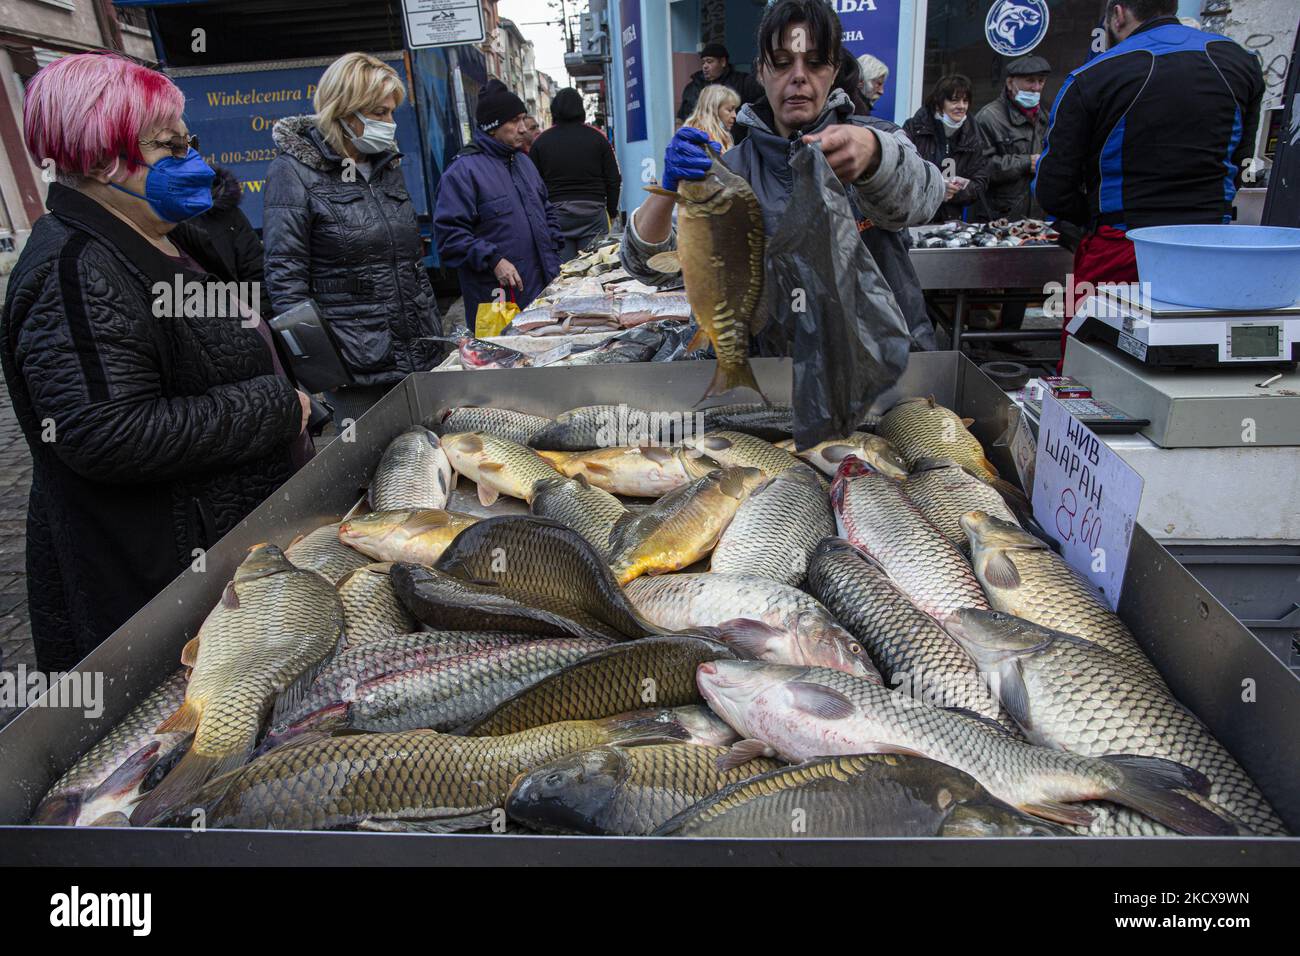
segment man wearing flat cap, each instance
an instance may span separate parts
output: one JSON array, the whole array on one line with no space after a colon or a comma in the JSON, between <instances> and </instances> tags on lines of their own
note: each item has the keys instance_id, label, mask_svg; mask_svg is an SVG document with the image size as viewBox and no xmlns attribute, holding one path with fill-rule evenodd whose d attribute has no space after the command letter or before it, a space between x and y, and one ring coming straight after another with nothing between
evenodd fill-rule
<instances>
[{"instance_id":1,"label":"man wearing flat cap","mask_svg":"<svg viewBox=\"0 0 1300 956\"><path fill-rule=\"evenodd\" d=\"M683 91L681 103L676 116L679 125L692 115L701 91L708 85L720 83L734 90L740 98L742 106L762 99L765 95L762 86L748 73L735 69L730 63L730 58L726 47L719 43L709 43L701 49L701 70L695 73Z\"/></svg>"},{"instance_id":2,"label":"man wearing flat cap","mask_svg":"<svg viewBox=\"0 0 1300 956\"><path fill-rule=\"evenodd\" d=\"M1008 62L1004 70L1004 91L1000 97L984 106L976 115L975 122L986 143L989 173L986 201L991 218L1023 219L1027 217L1042 218L1042 211L1033 198L1030 187L1049 124L1048 111L1041 103L1042 94L1051 66L1042 56L1028 55Z\"/></svg>"}]
</instances>

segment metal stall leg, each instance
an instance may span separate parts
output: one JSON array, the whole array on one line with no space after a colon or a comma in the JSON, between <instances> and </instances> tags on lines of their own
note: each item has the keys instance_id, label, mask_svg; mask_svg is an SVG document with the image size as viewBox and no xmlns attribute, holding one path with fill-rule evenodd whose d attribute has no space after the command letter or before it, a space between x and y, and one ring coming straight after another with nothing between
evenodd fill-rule
<instances>
[{"instance_id":1,"label":"metal stall leg","mask_svg":"<svg viewBox=\"0 0 1300 956\"><path fill-rule=\"evenodd\" d=\"M954 303L953 316L952 349L958 352L962 350L963 329L966 309L966 290L959 290L956 294Z\"/></svg>"}]
</instances>

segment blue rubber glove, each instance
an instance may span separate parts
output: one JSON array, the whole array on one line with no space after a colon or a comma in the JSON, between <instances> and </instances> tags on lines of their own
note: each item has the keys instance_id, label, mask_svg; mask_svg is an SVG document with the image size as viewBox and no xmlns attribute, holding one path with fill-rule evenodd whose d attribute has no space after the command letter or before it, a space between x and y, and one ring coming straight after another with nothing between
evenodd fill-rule
<instances>
[{"instance_id":1,"label":"blue rubber glove","mask_svg":"<svg viewBox=\"0 0 1300 956\"><path fill-rule=\"evenodd\" d=\"M720 153L722 148L716 141L712 141L706 133L692 127L682 126L675 134L665 151L662 185L665 190L675 191L680 180L703 180L711 165L713 157L708 150Z\"/></svg>"}]
</instances>

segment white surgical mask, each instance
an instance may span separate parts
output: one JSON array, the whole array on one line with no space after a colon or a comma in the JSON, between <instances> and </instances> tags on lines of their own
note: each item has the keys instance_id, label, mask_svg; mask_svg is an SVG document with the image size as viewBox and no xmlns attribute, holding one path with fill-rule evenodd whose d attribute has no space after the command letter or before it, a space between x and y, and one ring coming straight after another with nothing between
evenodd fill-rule
<instances>
[{"instance_id":1,"label":"white surgical mask","mask_svg":"<svg viewBox=\"0 0 1300 956\"><path fill-rule=\"evenodd\" d=\"M1039 92L1025 91L1018 91L1015 95L1014 100L1021 106L1027 109L1033 108L1039 106L1041 95Z\"/></svg>"},{"instance_id":2,"label":"white surgical mask","mask_svg":"<svg viewBox=\"0 0 1300 956\"><path fill-rule=\"evenodd\" d=\"M396 123L376 120L365 116L360 113L354 113L355 118L362 122L363 128L361 135L352 135L350 138L353 145L358 151L364 154L376 155L396 148L395 137Z\"/></svg>"},{"instance_id":3,"label":"white surgical mask","mask_svg":"<svg viewBox=\"0 0 1300 956\"><path fill-rule=\"evenodd\" d=\"M953 130L958 130L964 123L964 118L960 120L952 120L946 113L940 112L936 112L935 118L941 121L946 128Z\"/></svg>"}]
</instances>

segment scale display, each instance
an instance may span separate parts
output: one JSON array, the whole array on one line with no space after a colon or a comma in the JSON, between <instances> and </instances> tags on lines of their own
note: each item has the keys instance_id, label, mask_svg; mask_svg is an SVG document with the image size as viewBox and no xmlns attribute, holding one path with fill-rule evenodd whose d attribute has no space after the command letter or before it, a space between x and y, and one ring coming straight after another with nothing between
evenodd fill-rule
<instances>
[{"instance_id":1,"label":"scale display","mask_svg":"<svg viewBox=\"0 0 1300 956\"><path fill-rule=\"evenodd\" d=\"M1243 325L1229 326L1229 354L1234 358L1268 358L1277 357L1280 353L1280 327L1276 325Z\"/></svg>"}]
</instances>

